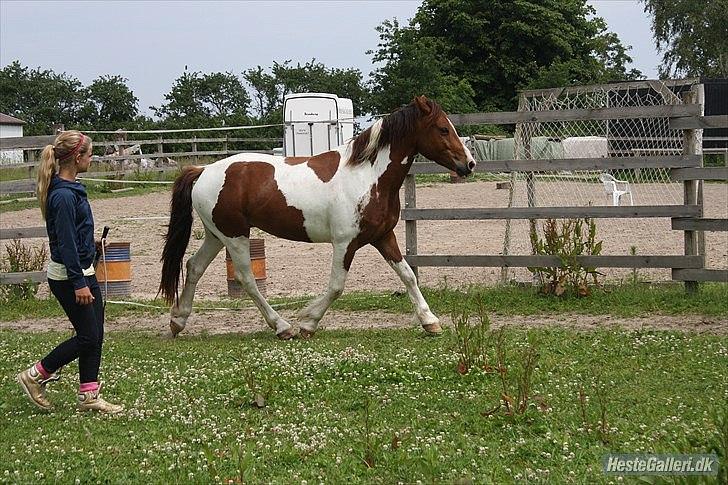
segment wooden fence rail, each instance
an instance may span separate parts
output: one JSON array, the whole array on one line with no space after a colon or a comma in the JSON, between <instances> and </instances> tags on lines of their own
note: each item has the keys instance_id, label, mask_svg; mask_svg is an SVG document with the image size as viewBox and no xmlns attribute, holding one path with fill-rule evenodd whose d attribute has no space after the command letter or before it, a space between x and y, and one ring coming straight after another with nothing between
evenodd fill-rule
<instances>
[{"instance_id":1,"label":"wooden fence rail","mask_svg":"<svg viewBox=\"0 0 728 485\"><path fill-rule=\"evenodd\" d=\"M698 180L728 180L728 168L702 168L702 157L697 144L696 129L728 126L728 116L703 116L702 99L702 86L695 86L684 96L682 105L540 111L522 111L506 113L480 113L449 116L454 125L483 124L511 124L565 121L585 121L630 118L669 118L670 129L681 130L683 146L683 155L605 158L502 160L479 162L478 172L524 172L533 181L533 173L564 170L603 171L626 169L657 168L669 170L671 179L684 183L685 202L679 205L614 207L610 206L563 207L534 207L529 197L529 207L424 209L417 207L416 198L415 175L448 172L444 168L432 163L414 163L405 181L404 207L401 212L401 219L405 221L406 259L417 275L419 266L553 267L562 265L558 256L514 255L418 255L417 221L438 220L536 219L589 217L594 218L635 218L652 217L671 218L673 230L684 230L685 248L684 255L598 256L579 256L578 261L585 266L627 268L671 268L673 280L685 281L687 291L696 291L698 281L728 281L728 270L708 270L704 268L704 256L699 253L699 243L705 230L728 230L728 220L703 219L703 200Z\"/></svg>"},{"instance_id":2,"label":"wooden fence rail","mask_svg":"<svg viewBox=\"0 0 728 485\"><path fill-rule=\"evenodd\" d=\"M43 238L47 237L46 226L36 226L38 227L14 228L6 228L0 229L0 240L35 238ZM41 283L46 281L46 271L34 271L30 272L20 272L0 273L0 285L9 284L20 284L28 282Z\"/></svg>"}]
</instances>

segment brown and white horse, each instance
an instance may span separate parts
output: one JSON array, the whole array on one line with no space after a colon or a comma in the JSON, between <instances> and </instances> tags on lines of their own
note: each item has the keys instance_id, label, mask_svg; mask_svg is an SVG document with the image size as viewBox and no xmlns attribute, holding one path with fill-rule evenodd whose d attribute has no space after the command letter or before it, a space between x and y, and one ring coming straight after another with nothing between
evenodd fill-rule
<instances>
[{"instance_id":1,"label":"brown and white horse","mask_svg":"<svg viewBox=\"0 0 728 485\"><path fill-rule=\"evenodd\" d=\"M300 337L311 337L331 303L341 295L354 254L361 247L371 244L379 251L405 284L419 322L428 333L441 333L440 321L430 310L419 289L413 272L401 255L393 230L400 216L399 191L417 153L461 175L470 174L476 164L471 154L458 137L455 128L437 103L421 95L408 105L381 119L348 143L332 151L308 158L281 157L255 154L237 154L204 167L187 167L175 181L171 203L171 215L162 258L163 265L160 292L168 303L172 303L170 328L173 336L183 330L191 311L196 284L207 267L223 247L227 247L233 261L236 276L261 312L268 325L283 339L291 338L297 333L267 302L257 288L251 269L249 246L250 228L256 227L275 236L291 240L333 244L333 257L328 291L310 302L299 314ZM187 272L181 296L177 297L182 262L191 232L193 206L204 224L205 236L202 246L186 263Z\"/></svg>"}]
</instances>

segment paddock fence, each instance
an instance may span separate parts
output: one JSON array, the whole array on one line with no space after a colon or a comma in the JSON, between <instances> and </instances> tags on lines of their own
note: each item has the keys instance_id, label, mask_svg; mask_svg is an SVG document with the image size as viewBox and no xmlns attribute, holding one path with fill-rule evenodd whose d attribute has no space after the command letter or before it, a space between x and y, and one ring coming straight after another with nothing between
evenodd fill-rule
<instances>
[{"instance_id":1,"label":"paddock fence","mask_svg":"<svg viewBox=\"0 0 728 485\"><path fill-rule=\"evenodd\" d=\"M265 144L271 146L277 146L283 143L283 138L226 136L212 137L194 137L173 138L160 135L156 138L138 139L128 139L128 132L119 131L113 132L114 140L94 140L94 148L114 149L116 154L95 155L92 160L118 166L117 170L89 171L85 177L110 177L116 179L122 179L130 175L138 174L143 170L133 164L145 159L159 162L143 169L144 174L174 172L179 168L175 166L165 166L164 160L172 159L178 161L182 159L197 163L200 157L225 157L239 153L262 153L273 154L272 150L262 149L244 149L239 147L254 144ZM35 189L34 171L38 164L39 152L47 145L53 143L56 135L41 135L20 137L0 138L0 150L23 150L28 162L20 164L5 164L0 167L4 169L27 169L27 176L21 179L0 181L0 196L16 194L33 193ZM169 150L169 146L181 146L182 151ZM137 148L143 153L124 153ZM153 130L154 132L163 131L179 132L181 130ZM153 150L146 151L151 146ZM209 130L220 130L213 128Z\"/></svg>"},{"instance_id":2,"label":"paddock fence","mask_svg":"<svg viewBox=\"0 0 728 485\"><path fill-rule=\"evenodd\" d=\"M477 173L488 174L488 180L505 182L510 191L506 207L424 208L417 206L415 177L420 174L447 173L446 169L431 162L415 162L405 181L405 195L401 218L405 223L406 259L417 275L420 267L501 267L502 283L510 281L518 268L521 278L534 278L524 268L564 266L557 255L536 255L530 243L530 234L537 230L537 222L544 219L591 218L595 220L599 235L612 233L618 241L603 254L578 256L578 261L586 267L627 269L658 268L669 269L673 280L684 281L688 291L694 291L700 281L728 282L727 258L718 256L717 268L706 268L705 231L728 231L728 218L705 218L704 181L720 181L708 187L728 201L728 167L704 168L701 150L702 129L728 127L728 116L703 116L702 85L643 81L626 84L591 86L524 92L517 112L476 113L449 116L454 125L492 124L516 126L510 159L478 159ZM503 251L499 254L421 254L418 238L426 221L481 221L501 220L505 225ZM604 151L596 156L587 152L566 159L563 152L557 157L543 147L553 139L562 140L574 136L599 140ZM613 206L606 198L600 174L619 174L630 179L638 204ZM630 226L647 226L638 240L629 242ZM647 255L629 251L632 244L643 244L651 250ZM677 231L682 231L682 247L666 244L676 238ZM728 249L728 239L717 242L724 255ZM514 247L524 254L511 254Z\"/></svg>"}]
</instances>

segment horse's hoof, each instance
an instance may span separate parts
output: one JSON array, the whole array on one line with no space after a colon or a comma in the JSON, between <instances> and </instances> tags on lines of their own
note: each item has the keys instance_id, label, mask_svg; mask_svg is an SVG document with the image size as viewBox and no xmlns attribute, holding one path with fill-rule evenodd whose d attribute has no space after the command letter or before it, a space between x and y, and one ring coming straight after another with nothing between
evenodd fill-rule
<instances>
[{"instance_id":1,"label":"horse's hoof","mask_svg":"<svg viewBox=\"0 0 728 485\"><path fill-rule=\"evenodd\" d=\"M315 331L304 329L306 328L301 328L298 335L300 339L305 340L311 339L314 335Z\"/></svg>"},{"instance_id":2,"label":"horse's hoof","mask_svg":"<svg viewBox=\"0 0 728 485\"><path fill-rule=\"evenodd\" d=\"M169 325L170 327L170 335L168 335L172 338L176 337L184 328L184 327L180 325L172 320L171 320Z\"/></svg>"},{"instance_id":3,"label":"horse's hoof","mask_svg":"<svg viewBox=\"0 0 728 485\"><path fill-rule=\"evenodd\" d=\"M444 331L439 323L435 323L431 324L423 325L422 327L428 335L438 335L440 334Z\"/></svg>"},{"instance_id":4,"label":"horse's hoof","mask_svg":"<svg viewBox=\"0 0 728 485\"><path fill-rule=\"evenodd\" d=\"M281 340L289 340L296 336L297 334L296 329L292 327L279 333L277 333L277 337Z\"/></svg>"}]
</instances>

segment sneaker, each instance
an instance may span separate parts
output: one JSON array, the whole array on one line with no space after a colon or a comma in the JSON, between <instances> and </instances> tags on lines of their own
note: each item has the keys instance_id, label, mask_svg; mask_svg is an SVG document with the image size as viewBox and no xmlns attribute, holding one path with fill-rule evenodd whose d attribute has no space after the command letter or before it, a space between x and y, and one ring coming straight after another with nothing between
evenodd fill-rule
<instances>
[{"instance_id":1,"label":"sneaker","mask_svg":"<svg viewBox=\"0 0 728 485\"><path fill-rule=\"evenodd\" d=\"M123 410L123 406L110 403L103 399L100 395L100 386L98 390L93 391L79 392L78 397L78 408L82 411L89 411L94 410L103 413L115 414L120 412Z\"/></svg>"},{"instance_id":2,"label":"sneaker","mask_svg":"<svg viewBox=\"0 0 728 485\"><path fill-rule=\"evenodd\" d=\"M59 372L53 373L45 380L34 364L31 367L17 375L17 380L30 400L39 408L46 411L52 409L52 405L46 397L46 384L50 382L59 380L60 376Z\"/></svg>"}]
</instances>

